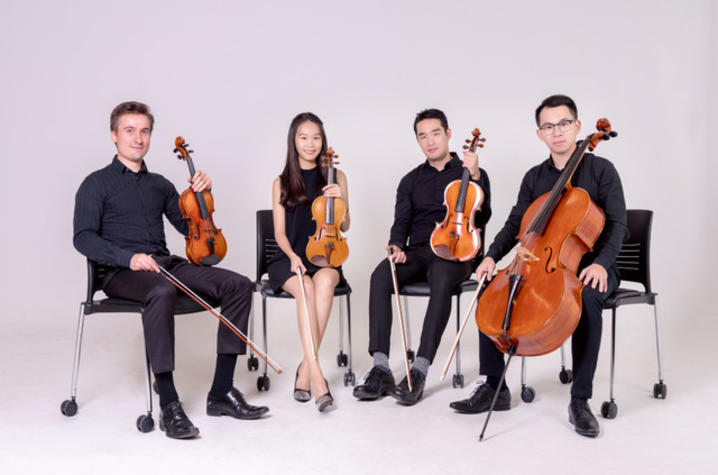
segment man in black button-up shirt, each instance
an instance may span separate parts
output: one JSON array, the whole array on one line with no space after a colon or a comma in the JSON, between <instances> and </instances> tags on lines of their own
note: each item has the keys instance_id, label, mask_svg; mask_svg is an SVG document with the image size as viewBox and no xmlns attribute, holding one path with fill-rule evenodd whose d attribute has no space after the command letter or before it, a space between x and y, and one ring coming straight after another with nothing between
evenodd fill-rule
<instances>
[{"instance_id":1,"label":"man in black button-up shirt","mask_svg":"<svg viewBox=\"0 0 718 475\"><path fill-rule=\"evenodd\" d=\"M571 180L572 185L586 190L591 199L605 214L605 225L592 251L583 255L577 274L584 285L582 292L582 313L577 327L572 337L573 379L569 417L579 434L590 437L598 436L599 426L587 403L592 396L592 383L598 357L602 326L602 303L618 286L620 278L615 261L627 232L625 200L620 179L613 163L587 152ZM517 201L504 225L489 248L487 255L476 270L477 276L486 275L490 281L497 262L507 254L516 244L522 217L531 203L540 196L550 191L576 148L576 139L581 127L574 102L565 95L548 97L536 110L537 134L550 150L550 157L527 172L522 182ZM503 355L489 338L480 333L480 373L487 376L487 382L476 389L469 399L451 403L451 407L461 412L474 413L486 411L499 384L504 365ZM507 386L502 383L496 407L498 411L510 409L510 395Z\"/></svg>"},{"instance_id":2,"label":"man in black button-up shirt","mask_svg":"<svg viewBox=\"0 0 718 475\"><path fill-rule=\"evenodd\" d=\"M148 150L154 120L146 105L136 102L126 102L116 106L111 115L111 137L117 148L117 154L109 165L89 175L80 186L76 195L74 219L74 245L84 256L110 268L103 282L103 289L108 296L144 302L142 318L147 351L158 388L161 409L160 428L171 438L191 438L200 432L189 420L183 410L173 383L174 357L174 313L177 289L159 273L161 265L196 292L220 304L224 315L238 327L246 332L252 296L252 284L246 277L224 269L194 266L181 257L171 256L166 246L163 224L163 214L181 234L188 234L188 226L179 209L179 196L174 186L161 175L149 172L143 158ZM243 419L256 418L267 412L268 408L249 406L232 383L237 355L246 353L246 345L224 326L220 324L217 341L217 361L214 380L208 396L207 409L209 415L229 415ZM199 192L211 188L211 179L203 172L199 171L189 180L194 191Z\"/></svg>"},{"instance_id":3,"label":"man in black button-up shirt","mask_svg":"<svg viewBox=\"0 0 718 475\"><path fill-rule=\"evenodd\" d=\"M421 399L428 369L433 360L450 314L452 290L474 270L471 262L458 262L441 259L434 254L430 246L430 236L436 225L444 220L446 209L444 205L444 190L451 181L461 180L464 168L469 170L472 179L482 190L484 199L481 210L476 212L474 226L482 232L491 214L489 178L485 171L479 168L477 154L464 151L463 163L455 153L449 153L449 141L451 134L445 115L440 110L430 109L418 113L414 125L417 140L426 158L424 162L402 178L397 191L394 220L387 249L396 263L397 280L400 286L412 282L428 281L431 293L425 315L417 357L411 369L413 391L409 391L406 377L396 388L388 363L392 320L391 296L393 287L389 262L385 259L378 265L371 277L369 312L370 320L370 333L369 352L373 357L374 365L365 382L354 390L355 397L364 400L373 400L390 393L403 404L412 405Z\"/></svg>"}]
</instances>

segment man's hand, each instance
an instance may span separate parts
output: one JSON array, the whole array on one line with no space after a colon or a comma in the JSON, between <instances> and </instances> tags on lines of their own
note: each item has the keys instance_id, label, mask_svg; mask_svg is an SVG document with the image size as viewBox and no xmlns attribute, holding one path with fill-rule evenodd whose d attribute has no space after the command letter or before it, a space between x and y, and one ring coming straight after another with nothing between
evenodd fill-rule
<instances>
[{"instance_id":1,"label":"man's hand","mask_svg":"<svg viewBox=\"0 0 718 475\"><path fill-rule=\"evenodd\" d=\"M130 269L134 271L149 271L159 273L160 269L155 260L150 256L146 254L142 253L137 253L132 256L130 263Z\"/></svg>"},{"instance_id":2,"label":"man's hand","mask_svg":"<svg viewBox=\"0 0 718 475\"><path fill-rule=\"evenodd\" d=\"M391 251L391 255L392 259L395 263L406 263L406 256L405 252L398 247L394 245L389 245L384 247L386 251Z\"/></svg>"},{"instance_id":3,"label":"man's hand","mask_svg":"<svg viewBox=\"0 0 718 475\"><path fill-rule=\"evenodd\" d=\"M201 192L207 190L211 190L212 181L205 172L201 171L196 171L193 177L186 179L192 186L193 191L197 192Z\"/></svg>"},{"instance_id":4,"label":"man's hand","mask_svg":"<svg viewBox=\"0 0 718 475\"><path fill-rule=\"evenodd\" d=\"M476 153L465 151L463 153L464 158L463 161L463 166L469 170L471 178L474 180L480 180L480 173L478 161L478 156Z\"/></svg>"},{"instance_id":5,"label":"man's hand","mask_svg":"<svg viewBox=\"0 0 718 475\"><path fill-rule=\"evenodd\" d=\"M485 257L477 268L476 271L477 278L480 280L482 277L482 275L486 275L486 280L491 282L495 268L495 261L490 257Z\"/></svg>"},{"instance_id":6,"label":"man's hand","mask_svg":"<svg viewBox=\"0 0 718 475\"><path fill-rule=\"evenodd\" d=\"M597 286L600 293L605 293L607 289L607 272L605 268L599 264L594 263L588 266L581 271L579 278L586 286L590 285L595 290Z\"/></svg>"}]
</instances>

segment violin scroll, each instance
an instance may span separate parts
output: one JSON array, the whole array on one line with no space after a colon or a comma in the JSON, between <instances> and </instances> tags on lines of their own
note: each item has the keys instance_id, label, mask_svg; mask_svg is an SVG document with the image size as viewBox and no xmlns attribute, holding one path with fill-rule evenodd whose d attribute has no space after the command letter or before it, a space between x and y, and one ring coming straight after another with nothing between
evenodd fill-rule
<instances>
[{"instance_id":1,"label":"violin scroll","mask_svg":"<svg viewBox=\"0 0 718 475\"><path fill-rule=\"evenodd\" d=\"M476 151L476 148L483 148L484 146L483 142L487 140L483 137L481 137L481 133L479 129L475 128L472 132L473 139L466 139L465 143L470 145L464 145L462 149L471 151L472 153Z\"/></svg>"}]
</instances>

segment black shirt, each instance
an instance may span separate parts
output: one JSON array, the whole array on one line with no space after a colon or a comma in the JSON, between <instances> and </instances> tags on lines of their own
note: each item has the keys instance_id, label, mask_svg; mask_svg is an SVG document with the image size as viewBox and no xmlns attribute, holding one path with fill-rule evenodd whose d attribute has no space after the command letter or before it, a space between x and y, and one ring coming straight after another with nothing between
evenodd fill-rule
<instances>
[{"instance_id":1,"label":"black shirt","mask_svg":"<svg viewBox=\"0 0 718 475\"><path fill-rule=\"evenodd\" d=\"M583 188L598 207L604 211L606 220L603 230L596 243L593 252L585 254L581 262L580 269L591 263L599 264L608 270L615 262L627 232L625 199L619 175L611 162L587 152L571 180L572 186ZM524 176L520 189L517 202L512 209L504 226L497 235L486 254L497 262L507 254L516 244L522 218L529 205L538 197L551 190L561 173L553 164L553 159L549 158L531 169Z\"/></svg>"},{"instance_id":2,"label":"black shirt","mask_svg":"<svg viewBox=\"0 0 718 475\"><path fill-rule=\"evenodd\" d=\"M92 260L106 265L129 268L131 257L136 253L169 255L164 234L163 213L176 229L184 235L188 234L188 226L179 209L179 196L173 184L159 174L149 173L143 160L139 173L134 173L122 164L115 156L109 165L89 175L81 184L76 194L74 216L74 245L77 250Z\"/></svg>"},{"instance_id":3,"label":"black shirt","mask_svg":"<svg viewBox=\"0 0 718 475\"><path fill-rule=\"evenodd\" d=\"M454 180L461 180L464 168L463 163L453 151L452 158L441 171L431 166L427 160L403 177L397 190L394 223L391 229L389 244L395 245L403 249L407 243L407 237L410 246L427 244L437 222L442 222L446 215L446 208L444 204L444 192L447 185ZM480 179L476 182L481 188L484 194L484 200L480 211L476 212L474 226L483 230L491 215L490 198L490 185L488 175L484 170L480 168Z\"/></svg>"}]
</instances>

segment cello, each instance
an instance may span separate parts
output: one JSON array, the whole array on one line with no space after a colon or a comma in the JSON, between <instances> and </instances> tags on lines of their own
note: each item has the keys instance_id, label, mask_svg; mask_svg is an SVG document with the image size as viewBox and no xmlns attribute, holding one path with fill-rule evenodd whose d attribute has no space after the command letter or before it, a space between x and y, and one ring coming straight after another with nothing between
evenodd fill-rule
<instances>
[{"instance_id":1,"label":"cello","mask_svg":"<svg viewBox=\"0 0 718 475\"><path fill-rule=\"evenodd\" d=\"M584 253L591 251L603 228L605 220L604 212L593 202L586 191L572 186L570 182L587 149L592 152L599 142L616 136L608 120L604 118L597 121L597 132L589 135L576 148L550 192L539 197L528 207L521 220L515 257L509 266L499 271L483 293L476 311L476 320L480 331L490 338L499 350L509 355L501 379L502 383L512 356L535 356L553 351L574 332L580 318L582 307L581 294L583 284L576 275L580 261ZM499 392L496 391L480 437L482 439Z\"/></svg>"},{"instance_id":2,"label":"cello","mask_svg":"<svg viewBox=\"0 0 718 475\"><path fill-rule=\"evenodd\" d=\"M444 205L448 211L442 223L437 223L432 233L430 242L433 252L439 257L447 260L463 262L472 260L481 248L480 230L476 229L473 224L475 211L480 210L484 199L484 194L479 186L475 183L470 181L470 174L468 169L464 167L461 180L455 180L448 184L444 192ZM481 137L481 133L477 127L472 132L472 139L467 139L463 148L475 154L477 147L481 148L486 139Z\"/></svg>"},{"instance_id":3,"label":"cello","mask_svg":"<svg viewBox=\"0 0 718 475\"><path fill-rule=\"evenodd\" d=\"M342 199L333 197L317 196L311 206L312 216L316 224L316 232L309 239L305 251L308 260L318 267L338 267L347 259L349 250L345 238L341 235L340 226L344 219L346 211L346 205ZM334 160L339 157L330 146L321 161L321 166L327 168L327 185L335 184L335 164L339 164Z\"/></svg>"},{"instance_id":4,"label":"cello","mask_svg":"<svg viewBox=\"0 0 718 475\"><path fill-rule=\"evenodd\" d=\"M188 221L189 233L185 236L186 244L186 254L189 261L196 265L213 266L220 262L226 254L227 248L226 241L220 229L215 227L212 217L214 210L214 201L210 191L194 192L191 186L181 194L179 201L180 210L183 216ZM183 137L179 136L175 139L175 147L174 152L178 154L176 158L187 161L190 177L194 177L195 169L191 156L192 150L188 150L188 145Z\"/></svg>"}]
</instances>

